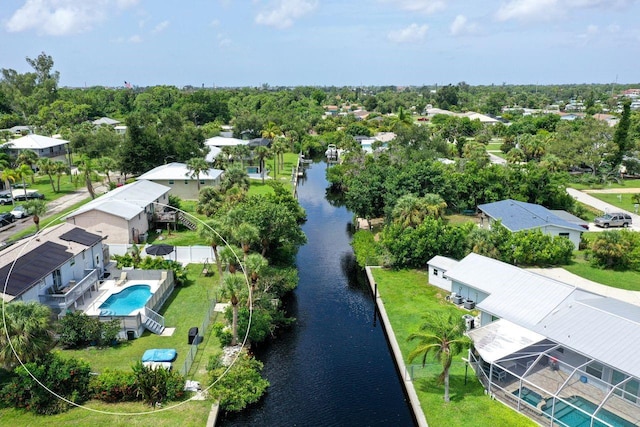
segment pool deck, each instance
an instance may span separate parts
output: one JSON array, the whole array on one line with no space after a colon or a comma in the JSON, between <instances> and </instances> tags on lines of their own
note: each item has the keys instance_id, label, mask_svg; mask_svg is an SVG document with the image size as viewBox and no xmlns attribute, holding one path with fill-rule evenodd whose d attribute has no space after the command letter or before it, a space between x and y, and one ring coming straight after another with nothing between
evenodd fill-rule
<instances>
[{"instance_id":1,"label":"pool deck","mask_svg":"<svg viewBox=\"0 0 640 427\"><path fill-rule=\"evenodd\" d=\"M139 285L146 285L150 286L151 294L155 293L159 287L160 281L156 280L128 280L120 285L117 284L118 280L114 279L110 279L104 281L100 286L97 294L86 300L84 305L78 305L77 309L85 312L85 314L92 316L97 316L100 312L100 305L104 303L111 295L118 293L132 286ZM140 310L137 310L129 314L134 316Z\"/></svg>"}]
</instances>

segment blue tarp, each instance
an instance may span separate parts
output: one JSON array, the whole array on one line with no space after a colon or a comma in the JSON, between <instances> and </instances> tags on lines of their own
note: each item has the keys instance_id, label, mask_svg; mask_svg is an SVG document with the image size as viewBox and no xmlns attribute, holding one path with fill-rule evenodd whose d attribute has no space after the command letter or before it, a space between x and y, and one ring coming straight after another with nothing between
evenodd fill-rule
<instances>
[{"instance_id":1,"label":"blue tarp","mask_svg":"<svg viewBox=\"0 0 640 427\"><path fill-rule=\"evenodd\" d=\"M175 360L177 353L175 349L149 349L143 354L142 359L143 362L171 362Z\"/></svg>"}]
</instances>

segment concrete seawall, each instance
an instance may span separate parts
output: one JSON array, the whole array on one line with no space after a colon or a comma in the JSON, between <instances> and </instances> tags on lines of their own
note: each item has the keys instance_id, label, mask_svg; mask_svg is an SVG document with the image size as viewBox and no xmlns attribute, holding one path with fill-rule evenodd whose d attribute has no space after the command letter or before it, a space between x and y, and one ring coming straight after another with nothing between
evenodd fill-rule
<instances>
[{"instance_id":1,"label":"concrete seawall","mask_svg":"<svg viewBox=\"0 0 640 427\"><path fill-rule=\"evenodd\" d=\"M428 427L427 421L416 392L413 383L410 379L405 378L406 368L403 359L401 351L396 338L385 309L382 298L376 294L376 289L375 280L371 272L371 268L378 268L366 266L365 270L371 290L375 297L376 305L380 314L380 321L385 330L388 342L393 352L394 359L402 381L403 386L409 399L414 416L419 427Z\"/></svg>"}]
</instances>

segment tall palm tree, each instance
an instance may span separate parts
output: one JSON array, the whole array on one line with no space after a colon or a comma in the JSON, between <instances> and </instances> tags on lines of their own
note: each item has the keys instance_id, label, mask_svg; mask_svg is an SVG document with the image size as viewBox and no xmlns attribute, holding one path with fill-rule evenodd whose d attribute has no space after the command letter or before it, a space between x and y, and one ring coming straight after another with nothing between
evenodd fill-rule
<instances>
[{"instance_id":1,"label":"tall palm tree","mask_svg":"<svg viewBox=\"0 0 640 427\"><path fill-rule=\"evenodd\" d=\"M232 340L231 345L236 345L238 340L238 335L237 326L238 316L239 296L246 283L243 275L228 273L224 275L223 284L223 294L228 297L232 306Z\"/></svg>"},{"instance_id":2,"label":"tall palm tree","mask_svg":"<svg viewBox=\"0 0 640 427\"><path fill-rule=\"evenodd\" d=\"M223 263L227 265L229 272L233 274L236 272L236 267L239 261L237 257L237 253L241 252L241 249L237 248L226 245L219 251L220 255L220 258Z\"/></svg>"},{"instance_id":3,"label":"tall palm tree","mask_svg":"<svg viewBox=\"0 0 640 427\"><path fill-rule=\"evenodd\" d=\"M57 182L57 187L56 192L60 192L60 181L63 174L71 175L71 171L69 167L65 162L61 161L57 161L53 163L52 167L52 171L56 174Z\"/></svg>"},{"instance_id":4,"label":"tall palm tree","mask_svg":"<svg viewBox=\"0 0 640 427\"><path fill-rule=\"evenodd\" d=\"M279 165L279 169L282 170L284 166L284 155L287 151L287 146L286 141L282 138L276 138L272 143L272 150L278 161Z\"/></svg>"},{"instance_id":5,"label":"tall palm tree","mask_svg":"<svg viewBox=\"0 0 640 427\"><path fill-rule=\"evenodd\" d=\"M53 177L53 163L50 158L45 157L38 159L37 164L40 174L44 174L49 177L51 186L53 191L55 192L55 187Z\"/></svg>"},{"instance_id":6,"label":"tall palm tree","mask_svg":"<svg viewBox=\"0 0 640 427\"><path fill-rule=\"evenodd\" d=\"M268 122L264 129L262 130L261 135L264 138L268 139L272 141L277 137L281 135L282 133L281 129L273 122Z\"/></svg>"},{"instance_id":7,"label":"tall palm tree","mask_svg":"<svg viewBox=\"0 0 640 427\"><path fill-rule=\"evenodd\" d=\"M186 175L191 178L196 180L198 193L199 193L200 189L200 175L204 172L208 171L210 167L204 158L196 157L197 158L192 158L187 161L186 165L188 172Z\"/></svg>"},{"instance_id":8,"label":"tall palm tree","mask_svg":"<svg viewBox=\"0 0 640 427\"><path fill-rule=\"evenodd\" d=\"M434 359L442 365L443 370L438 379L439 383L444 383L444 401L449 403L449 371L454 357L462 352L469 344L469 340L464 334L466 329L464 321L459 314L445 313L431 313L425 317L425 323L420 326L420 332L411 334L408 338L409 341L418 341L416 348L410 352L408 359L410 363L417 357L421 356L423 368L425 366L428 354L433 354Z\"/></svg>"},{"instance_id":9,"label":"tall palm tree","mask_svg":"<svg viewBox=\"0 0 640 427\"><path fill-rule=\"evenodd\" d=\"M32 216L33 221L36 226L38 232L39 232L40 216L45 214L47 209L46 203L42 200L38 199L31 199L24 203L25 208Z\"/></svg>"},{"instance_id":10,"label":"tall palm tree","mask_svg":"<svg viewBox=\"0 0 640 427\"><path fill-rule=\"evenodd\" d=\"M6 183L9 190L10 191L12 191L12 184L14 184L18 178L15 169L8 168L4 168L1 173L0 178ZM12 197L12 204L16 204L15 203Z\"/></svg>"},{"instance_id":11,"label":"tall palm tree","mask_svg":"<svg viewBox=\"0 0 640 427\"><path fill-rule=\"evenodd\" d=\"M34 174L34 172L32 168L28 165L23 163L18 166L15 170L16 175L17 179L21 180L22 182L24 192L25 196L25 201L27 198L26 181L26 177L35 175Z\"/></svg>"},{"instance_id":12,"label":"tall palm tree","mask_svg":"<svg viewBox=\"0 0 640 427\"><path fill-rule=\"evenodd\" d=\"M96 170L94 163L95 162L86 155L83 156L78 165L78 168L82 174L84 178L85 184L90 195L93 200L96 196L92 183L92 175Z\"/></svg>"},{"instance_id":13,"label":"tall palm tree","mask_svg":"<svg viewBox=\"0 0 640 427\"><path fill-rule=\"evenodd\" d=\"M269 265L267 259L260 254L256 253L253 253L248 255L245 261L247 271L250 275L251 282L252 288L256 287L260 274L263 269Z\"/></svg>"},{"instance_id":14,"label":"tall palm tree","mask_svg":"<svg viewBox=\"0 0 640 427\"><path fill-rule=\"evenodd\" d=\"M35 302L15 302L10 304L4 304L4 318L0 315L0 363L10 369L19 364L16 355L23 363L36 361L48 353L53 346L53 331L51 323L51 313L48 307Z\"/></svg>"},{"instance_id":15,"label":"tall palm tree","mask_svg":"<svg viewBox=\"0 0 640 427\"><path fill-rule=\"evenodd\" d=\"M398 223L405 227L415 227L423 222L428 213L424 200L412 194L406 194L398 199L392 211L392 215L393 221Z\"/></svg>"},{"instance_id":16,"label":"tall palm tree","mask_svg":"<svg viewBox=\"0 0 640 427\"><path fill-rule=\"evenodd\" d=\"M264 159L269 156L269 151L268 147L264 146L259 146L254 148L253 153L253 154L258 160L262 178L262 182L264 185L265 179L265 170Z\"/></svg>"},{"instance_id":17,"label":"tall palm tree","mask_svg":"<svg viewBox=\"0 0 640 427\"><path fill-rule=\"evenodd\" d=\"M222 261L218 252L218 247L225 244L222 234L226 231L223 230L223 223L216 219L211 219L199 225L198 232L198 237L201 238L206 239L212 247L219 276L220 283L222 284L223 276Z\"/></svg>"},{"instance_id":18,"label":"tall palm tree","mask_svg":"<svg viewBox=\"0 0 640 427\"><path fill-rule=\"evenodd\" d=\"M33 172L33 165L37 163L39 158L37 154L33 151L29 150L22 150L17 157L16 161L16 165L19 166L25 165L29 167ZM31 174L31 182L34 183L34 174Z\"/></svg>"}]
</instances>

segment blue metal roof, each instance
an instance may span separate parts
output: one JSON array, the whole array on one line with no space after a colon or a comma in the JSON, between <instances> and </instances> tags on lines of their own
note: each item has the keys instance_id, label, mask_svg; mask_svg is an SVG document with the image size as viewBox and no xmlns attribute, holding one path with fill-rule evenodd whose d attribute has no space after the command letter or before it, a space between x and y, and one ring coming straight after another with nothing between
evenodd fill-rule
<instances>
[{"instance_id":1,"label":"blue metal roof","mask_svg":"<svg viewBox=\"0 0 640 427\"><path fill-rule=\"evenodd\" d=\"M513 232L539 228L547 226L554 226L582 232L584 229L559 217L546 208L540 205L518 201L509 199L496 202L479 205L477 208L495 220L501 220L502 225Z\"/></svg>"}]
</instances>

